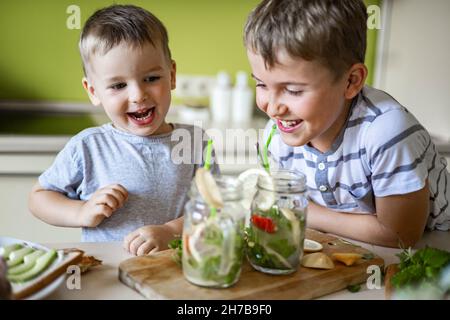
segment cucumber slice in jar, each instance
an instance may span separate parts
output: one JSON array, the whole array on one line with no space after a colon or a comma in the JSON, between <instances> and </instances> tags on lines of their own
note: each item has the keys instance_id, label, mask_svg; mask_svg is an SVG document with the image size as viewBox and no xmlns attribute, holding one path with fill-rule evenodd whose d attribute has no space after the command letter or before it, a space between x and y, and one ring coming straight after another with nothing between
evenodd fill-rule
<instances>
[{"instance_id":1,"label":"cucumber slice in jar","mask_svg":"<svg viewBox=\"0 0 450 320\"><path fill-rule=\"evenodd\" d=\"M236 232L234 229L233 223L229 220L227 221L223 221L222 224L223 239L221 261L220 266L218 271L219 275L227 275L230 271L234 263L235 258L236 242Z\"/></svg>"},{"instance_id":2,"label":"cucumber slice in jar","mask_svg":"<svg viewBox=\"0 0 450 320\"><path fill-rule=\"evenodd\" d=\"M292 229L292 236L293 242L296 246L300 245L300 237L301 239L300 231L301 233L300 226L300 222L295 213L295 212L290 209L286 208L280 208L280 211L285 218L291 223Z\"/></svg>"}]
</instances>

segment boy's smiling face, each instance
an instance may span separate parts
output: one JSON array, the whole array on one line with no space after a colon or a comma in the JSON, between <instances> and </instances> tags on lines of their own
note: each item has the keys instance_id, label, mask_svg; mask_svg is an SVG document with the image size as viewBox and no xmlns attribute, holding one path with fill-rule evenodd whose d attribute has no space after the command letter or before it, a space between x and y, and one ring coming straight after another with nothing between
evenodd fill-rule
<instances>
[{"instance_id":1,"label":"boy's smiling face","mask_svg":"<svg viewBox=\"0 0 450 320\"><path fill-rule=\"evenodd\" d=\"M284 142L291 146L300 146L309 143L323 153L328 150L339 133L348 115L351 99L354 95L348 93L349 80L346 75L335 81L333 74L325 67L315 61L308 61L298 58L293 58L282 51L277 55L278 62L271 68L267 69L263 57L249 49L247 53L256 83L256 103L260 109L276 121L279 131Z\"/></svg>"},{"instance_id":2,"label":"boy's smiling face","mask_svg":"<svg viewBox=\"0 0 450 320\"><path fill-rule=\"evenodd\" d=\"M169 132L173 129L164 121L171 101L171 90L175 88L175 76L176 70L174 61L168 62L161 47L155 47L148 43L141 47L134 47L123 42L113 48L104 55L93 54L88 64L88 79L83 78L83 85L88 93L92 103L96 105L102 105L104 109L116 128L140 136L156 135Z\"/></svg>"}]
</instances>

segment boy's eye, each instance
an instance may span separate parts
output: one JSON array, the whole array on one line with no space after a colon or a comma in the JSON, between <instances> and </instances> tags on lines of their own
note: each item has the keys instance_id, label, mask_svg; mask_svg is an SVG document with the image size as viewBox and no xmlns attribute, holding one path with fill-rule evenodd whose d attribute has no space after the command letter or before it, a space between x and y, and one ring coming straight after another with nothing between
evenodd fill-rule
<instances>
[{"instance_id":1,"label":"boy's eye","mask_svg":"<svg viewBox=\"0 0 450 320\"><path fill-rule=\"evenodd\" d=\"M119 84L115 84L111 86L110 87L110 88L115 90L119 90L125 87L127 85L124 83L117 83Z\"/></svg>"},{"instance_id":2,"label":"boy's eye","mask_svg":"<svg viewBox=\"0 0 450 320\"><path fill-rule=\"evenodd\" d=\"M149 82L154 82L160 79L162 77L158 76L150 76L144 79L146 80L144 81Z\"/></svg>"},{"instance_id":3,"label":"boy's eye","mask_svg":"<svg viewBox=\"0 0 450 320\"><path fill-rule=\"evenodd\" d=\"M303 90L292 90L286 89L286 92L291 95L298 96L302 94L303 92Z\"/></svg>"},{"instance_id":4,"label":"boy's eye","mask_svg":"<svg viewBox=\"0 0 450 320\"><path fill-rule=\"evenodd\" d=\"M266 86L262 83L256 83L256 88L266 88Z\"/></svg>"}]
</instances>

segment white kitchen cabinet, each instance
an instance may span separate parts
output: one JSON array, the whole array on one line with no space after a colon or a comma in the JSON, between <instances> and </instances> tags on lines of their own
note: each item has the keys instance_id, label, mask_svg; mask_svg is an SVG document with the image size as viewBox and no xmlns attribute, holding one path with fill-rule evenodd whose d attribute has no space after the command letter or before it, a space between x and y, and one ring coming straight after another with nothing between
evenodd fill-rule
<instances>
[{"instance_id":1,"label":"white kitchen cabinet","mask_svg":"<svg viewBox=\"0 0 450 320\"><path fill-rule=\"evenodd\" d=\"M0 235L13 237L41 243L48 242L66 242L81 241L81 228L66 228L51 226L32 215L28 209L28 196L31 189L40 174L51 165L57 153L71 137L65 136L56 136L52 137L40 136L1 136L0 141L0 202L2 206L0 216Z\"/></svg>"},{"instance_id":2,"label":"white kitchen cabinet","mask_svg":"<svg viewBox=\"0 0 450 320\"><path fill-rule=\"evenodd\" d=\"M0 175L0 202L1 206L0 221L0 235L13 237L41 243L48 242L78 242L81 238L81 229L77 228L64 228L52 226L45 223L33 216L28 209L28 196L31 189L37 180L37 176L31 175ZM0 154L0 164L3 164L1 158Z\"/></svg>"}]
</instances>

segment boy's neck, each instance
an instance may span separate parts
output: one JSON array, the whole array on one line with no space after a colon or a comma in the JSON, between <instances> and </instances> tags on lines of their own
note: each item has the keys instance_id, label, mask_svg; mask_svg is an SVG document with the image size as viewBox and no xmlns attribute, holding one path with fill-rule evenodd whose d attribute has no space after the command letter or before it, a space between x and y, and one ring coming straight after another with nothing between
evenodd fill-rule
<instances>
[{"instance_id":1,"label":"boy's neck","mask_svg":"<svg viewBox=\"0 0 450 320\"><path fill-rule=\"evenodd\" d=\"M324 153L330 150L337 137L338 137L346 122L349 115L352 103L353 100L346 100L344 106L343 110L335 122L319 139L315 139L311 140L308 144L323 153Z\"/></svg>"},{"instance_id":2,"label":"boy's neck","mask_svg":"<svg viewBox=\"0 0 450 320\"><path fill-rule=\"evenodd\" d=\"M163 123L161 125L152 135L159 135L169 133L173 131L174 129L174 128L173 124L169 123L168 123L165 121L163 121Z\"/></svg>"},{"instance_id":3,"label":"boy's neck","mask_svg":"<svg viewBox=\"0 0 450 320\"><path fill-rule=\"evenodd\" d=\"M174 130L174 126L172 123L168 123L164 121L161 125L153 134L149 135L150 136L160 135L172 132ZM131 133L117 126L113 123L110 124L117 130L129 133Z\"/></svg>"}]
</instances>

